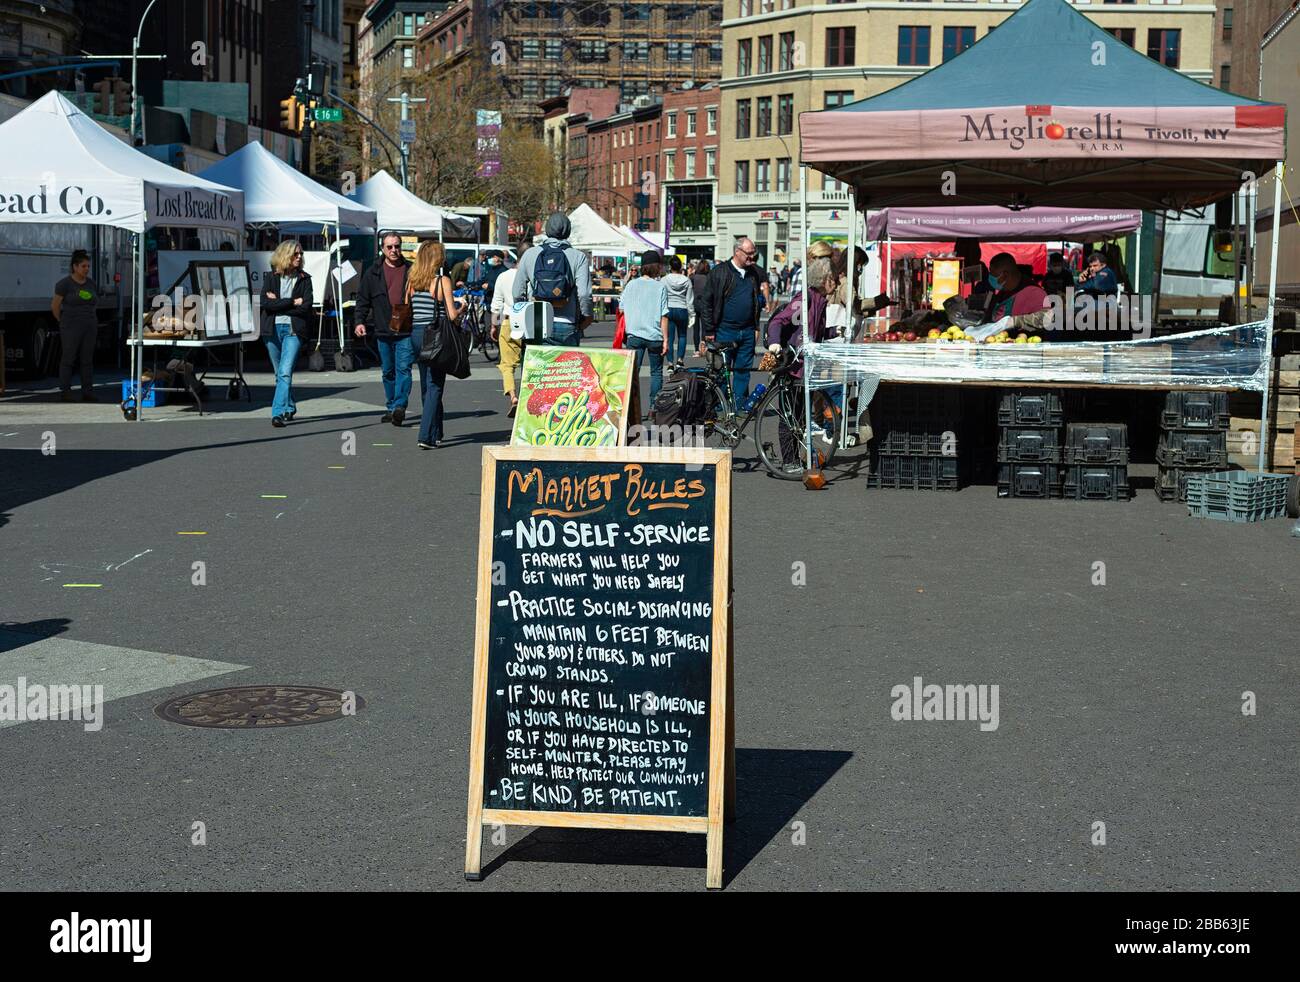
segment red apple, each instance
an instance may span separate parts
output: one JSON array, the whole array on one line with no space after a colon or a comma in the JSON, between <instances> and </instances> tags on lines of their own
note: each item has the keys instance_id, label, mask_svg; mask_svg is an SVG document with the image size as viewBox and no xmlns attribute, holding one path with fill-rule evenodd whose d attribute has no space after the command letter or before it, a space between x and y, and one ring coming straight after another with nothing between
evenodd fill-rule
<instances>
[{"instance_id":1,"label":"red apple","mask_svg":"<svg viewBox=\"0 0 1300 982\"><path fill-rule=\"evenodd\" d=\"M903 339L907 342L914 342L917 340L917 336L915 332L910 331L904 334Z\"/></svg>"}]
</instances>

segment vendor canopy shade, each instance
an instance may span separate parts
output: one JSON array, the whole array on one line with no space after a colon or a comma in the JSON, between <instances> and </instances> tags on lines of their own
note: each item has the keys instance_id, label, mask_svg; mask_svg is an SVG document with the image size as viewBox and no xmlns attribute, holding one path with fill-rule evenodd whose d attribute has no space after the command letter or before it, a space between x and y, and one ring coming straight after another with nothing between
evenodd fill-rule
<instances>
[{"instance_id":1,"label":"vendor canopy shade","mask_svg":"<svg viewBox=\"0 0 1300 982\"><path fill-rule=\"evenodd\" d=\"M572 227L569 242L575 248L583 251L606 255L623 255L644 251L646 247L644 243L619 231L616 227L607 222L586 203L581 203L568 216Z\"/></svg>"},{"instance_id":2,"label":"vendor canopy shade","mask_svg":"<svg viewBox=\"0 0 1300 982\"><path fill-rule=\"evenodd\" d=\"M381 170L354 190L347 198L376 213L377 230L409 233L415 235L445 235L461 237L474 235L477 220L451 213L428 203L405 188L387 172Z\"/></svg>"},{"instance_id":3,"label":"vendor canopy shade","mask_svg":"<svg viewBox=\"0 0 1300 982\"><path fill-rule=\"evenodd\" d=\"M243 233L245 197L240 190L178 170L146 155L112 135L58 92L50 92L0 126L0 145L5 151L0 161L0 222L106 225L137 232L158 225L225 229Z\"/></svg>"},{"instance_id":4,"label":"vendor canopy shade","mask_svg":"<svg viewBox=\"0 0 1300 982\"><path fill-rule=\"evenodd\" d=\"M338 194L302 174L271 153L259 143L252 142L200 173L202 177L243 189L245 196L246 219L249 224L277 224L283 231L298 232L318 231L322 225L337 225L344 233L373 234L375 227L375 211Z\"/></svg>"},{"instance_id":5,"label":"vendor canopy shade","mask_svg":"<svg viewBox=\"0 0 1300 982\"><path fill-rule=\"evenodd\" d=\"M892 208L872 213L868 219L868 237L873 240L891 238L907 240L938 241L967 238L997 241L1019 240L1028 241L1061 240L1084 241L1127 234L1140 228L1143 219L1141 210L1117 211L1053 208L1032 208L1016 211L1008 208L986 207L951 208Z\"/></svg>"},{"instance_id":6,"label":"vendor canopy shade","mask_svg":"<svg viewBox=\"0 0 1300 982\"><path fill-rule=\"evenodd\" d=\"M1154 209L1193 207L1221 197L1285 157L1285 107L1240 97L1195 81L1140 54L1093 23L1064 0L1031 0L961 55L890 91L835 109L800 113L801 162L857 187L863 207L933 204L943 194L958 204L1097 205Z\"/></svg>"}]
</instances>

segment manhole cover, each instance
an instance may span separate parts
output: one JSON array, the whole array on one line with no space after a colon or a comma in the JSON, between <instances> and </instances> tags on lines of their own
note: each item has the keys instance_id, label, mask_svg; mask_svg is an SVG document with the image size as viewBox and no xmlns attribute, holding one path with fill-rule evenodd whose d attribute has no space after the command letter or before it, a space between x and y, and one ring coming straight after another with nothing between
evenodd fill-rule
<instances>
[{"instance_id":1,"label":"manhole cover","mask_svg":"<svg viewBox=\"0 0 1300 982\"><path fill-rule=\"evenodd\" d=\"M288 686L268 685L226 688L189 694L172 699L157 707L155 712L162 719L189 726L235 729L268 728L324 722L343 717L345 695L348 699L348 714L365 706L360 696L336 690L307 686Z\"/></svg>"}]
</instances>

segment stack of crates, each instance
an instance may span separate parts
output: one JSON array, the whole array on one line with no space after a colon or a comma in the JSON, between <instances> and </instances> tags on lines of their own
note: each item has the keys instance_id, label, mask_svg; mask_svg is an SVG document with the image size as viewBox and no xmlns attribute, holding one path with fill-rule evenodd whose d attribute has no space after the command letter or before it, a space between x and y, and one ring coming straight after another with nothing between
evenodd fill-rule
<instances>
[{"instance_id":1,"label":"stack of crates","mask_svg":"<svg viewBox=\"0 0 1300 982\"><path fill-rule=\"evenodd\" d=\"M1187 476L1228 470L1228 434L1230 419L1227 393L1208 391L1173 391L1168 393L1162 414L1160 439L1156 456L1159 467L1156 491L1163 502L1187 502Z\"/></svg>"},{"instance_id":2,"label":"stack of crates","mask_svg":"<svg viewBox=\"0 0 1300 982\"><path fill-rule=\"evenodd\" d=\"M1062 396L1058 390L1017 390L1001 393L998 410L999 427L997 492L999 498L1058 498L1062 492L1063 431L1064 423Z\"/></svg>"},{"instance_id":3,"label":"stack of crates","mask_svg":"<svg viewBox=\"0 0 1300 982\"><path fill-rule=\"evenodd\" d=\"M1131 496L1128 468L1130 457L1127 423L1099 423L1079 422L1067 424L1064 457L1063 497L1074 500L1128 501Z\"/></svg>"},{"instance_id":4,"label":"stack of crates","mask_svg":"<svg viewBox=\"0 0 1300 982\"><path fill-rule=\"evenodd\" d=\"M925 490L958 490L969 481L969 454L963 429L960 392L953 386L896 384L881 384L871 404L871 424L873 433L866 487Z\"/></svg>"}]
</instances>

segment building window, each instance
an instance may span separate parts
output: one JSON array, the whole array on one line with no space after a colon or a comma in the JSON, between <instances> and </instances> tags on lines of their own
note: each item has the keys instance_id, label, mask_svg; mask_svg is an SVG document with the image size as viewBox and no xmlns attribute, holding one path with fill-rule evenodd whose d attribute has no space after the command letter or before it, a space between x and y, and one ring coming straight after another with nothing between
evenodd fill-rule
<instances>
[{"instance_id":1,"label":"building window","mask_svg":"<svg viewBox=\"0 0 1300 982\"><path fill-rule=\"evenodd\" d=\"M689 179L696 177L696 151L693 149L688 149L684 151L685 165L685 171L684 178Z\"/></svg>"},{"instance_id":2,"label":"building window","mask_svg":"<svg viewBox=\"0 0 1300 982\"><path fill-rule=\"evenodd\" d=\"M772 130L772 100L770 96L756 98L756 137L770 137Z\"/></svg>"},{"instance_id":3,"label":"building window","mask_svg":"<svg viewBox=\"0 0 1300 982\"><path fill-rule=\"evenodd\" d=\"M560 95L563 87L563 83L561 79L553 77L548 77L543 84L543 94L548 97L552 97Z\"/></svg>"},{"instance_id":4,"label":"building window","mask_svg":"<svg viewBox=\"0 0 1300 982\"><path fill-rule=\"evenodd\" d=\"M788 94L778 95L778 116L777 127L778 135L790 135L793 131L793 94Z\"/></svg>"},{"instance_id":5,"label":"building window","mask_svg":"<svg viewBox=\"0 0 1300 982\"><path fill-rule=\"evenodd\" d=\"M413 14L404 14L402 22L403 26L402 32L404 36L410 36L414 34L415 22L415 18Z\"/></svg>"},{"instance_id":6,"label":"building window","mask_svg":"<svg viewBox=\"0 0 1300 982\"><path fill-rule=\"evenodd\" d=\"M898 64L904 66L928 66L930 62L930 28L926 26L904 26L899 28L898 57Z\"/></svg>"},{"instance_id":7,"label":"building window","mask_svg":"<svg viewBox=\"0 0 1300 982\"><path fill-rule=\"evenodd\" d=\"M753 0L740 0L739 9L739 17L744 18L752 15L753 11Z\"/></svg>"},{"instance_id":8,"label":"building window","mask_svg":"<svg viewBox=\"0 0 1300 982\"><path fill-rule=\"evenodd\" d=\"M749 191L749 161L737 161L735 170L736 188L736 193L745 193Z\"/></svg>"},{"instance_id":9,"label":"building window","mask_svg":"<svg viewBox=\"0 0 1300 982\"><path fill-rule=\"evenodd\" d=\"M607 42L603 40L583 40L579 42L578 55L579 61L585 62L608 61Z\"/></svg>"},{"instance_id":10,"label":"building window","mask_svg":"<svg viewBox=\"0 0 1300 982\"><path fill-rule=\"evenodd\" d=\"M403 46L402 51L403 68L410 69L415 68L414 53L414 49L410 46Z\"/></svg>"},{"instance_id":11,"label":"building window","mask_svg":"<svg viewBox=\"0 0 1300 982\"><path fill-rule=\"evenodd\" d=\"M706 135L715 135L717 131L717 107L706 109Z\"/></svg>"},{"instance_id":12,"label":"building window","mask_svg":"<svg viewBox=\"0 0 1300 982\"><path fill-rule=\"evenodd\" d=\"M755 190L758 192L766 192L770 191L770 161L766 159L756 161L755 176Z\"/></svg>"},{"instance_id":13,"label":"building window","mask_svg":"<svg viewBox=\"0 0 1300 982\"><path fill-rule=\"evenodd\" d=\"M766 74L772 72L773 37L770 35L758 38L758 74Z\"/></svg>"},{"instance_id":14,"label":"building window","mask_svg":"<svg viewBox=\"0 0 1300 982\"><path fill-rule=\"evenodd\" d=\"M751 134L751 100L743 99L736 102L737 119L736 134L737 139L749 138Z\"/></svg>"},{"instance_id":15,"label":"building window","mask_svg":"<svg viewBox=\"0 0 1300 982\"><path fill-rule=\"evenodd\" d=\"M737 75L743 77L751 74L752 64L752 39L745 39L738 41L738 48Z\"/></svg>"},{"instance_id":16,"label":"building window","mask_svg":"<svg viewBox=\"0 0 1300 982\"><path fill-rule=\"evenodd\" d=\"M545 43L545 56L547 60L556 61L562 59L562 42L557 39L548 39Z\"/></svg>"},{"instance_id":17,"label":"building window","mask_svg":"<svg viewBox=\"0 0 1300 982\"><path fill-rule=\"evenodd\" d=\"M1177 70L1180 64L1180 29L1149 29L1148 34L1148 56L1166 66Z\"/></svg>"},{"instance_id":18,"label":"building window","mask_svg":"<svg viewBox=\"0 0 1300 982\"><path fill-rule=\"evenodd\" d=\"M623 18L623 22L632 21L648 21L650 18L650 9L651 5L648 3L625 3L622 8Z\"/></svg>"},{"instance_id":19,"label":"building window","mask_svg":"<svg viewBox=\"0 0 1300 982\"><path fill-rule=\"evenodd\" d=\"M539 80L534 78L523 79L521 88L523 96L527 98L531 97L534 98L539 95Z\"/></svg>"},{"instance_id":20,"label":"building window","mask_svg":"<svg viewBox=\"0 0 1300 982\"><path fill-rule=\"evenodd\" d=\"M794 52L794 32L782 32L779 37L779 71L792 71Z\"/></svg>"},{"instance_id":21,"label":"building window","mask_svg":"<svg viewBox=\"0 0 1300 982\"><path fill-rule=\"evenodd\" d=\"M778 192L789 192L791 189L791 173L792 163L791 158L779 158L777 161L776 176L776 186L775 190Z\"/></svg>"},{"instance_id":22,"label":"building window","mask_svg":"<svg viewBox=\"0 0 1300 982\"><path fill-rule=\"evenodd\" d=\"M540 56L540 50L541 42L536 39L526 39L522 41L521 57L525 60L537 60Z\"/></svg>"},{"instance_id":23,"label":"building window","mask_svg":"<svg viewBox=\"0 0 1300 982\"><path fill-rule=\"evenodd\" d=\"M706 175L707 179L716 177L717 149L708 149L705 151L706 157Z\"/></svg>"},{"instance_id":24,"label":"building window","mask_svg":"<svg viewBox=\"0 0 1300 982\"><path fill-rule=\"evenodd\" d=\"M689 63L693 61L694 46L693 42L679 41L668 41L666 45L666 60L671 63Z\"/></svg>"},{"instance_id":25,"label":"building window","mask_svg":"<svg viewBox=\"0 0 1300 982\"><path fill-rule=\"evenodd\" d=\"M1222 39L1225 43L1231 41L1232 36L1233 18L1234 8L1224 8L1223 17Z\"/></svg>"},{"instance_id":26,"label":"building window","mask_svg":"<svg viewBox=\"0 0 1300 982\"><path fill-rule=\"evenodd\" d=\"M1135 46L1135 28L1111 28L1107 31L1118 40L1131 47Z\"/></svg>"},{"instance_id":27,"label":"building window","mask_svg":"<svg viewBox=\"0 0 1300 982\"><path fill-rule=\"evenodd\" d=\"M695 110L688 110L686 113L686 137L693 137L697 135L697 127L696 120L697 114Z\"/></svg>"},{"instance_id":28,"label":"building window","mask_svg":"<svg viewBox=\"0 0 1300 982\"><path fill-rule=\"evenodd\" d=\"M675 151L664 151L664 180L675 180Z\"/></svg>"},{"instance_id":29,"label":"building window","mask_svg":"<svg viewBox=\"0 0 1300 982\"><path fill-rule=\"evenodd\" d=\"M825 92L824 101L824 108L828 109L837 108L841 106L846 105L854 101L854 94L852 90L834 90Z\"/></svg>"},{"instance_id":30,"label":"building window","mask_svg":"<svg viewBox=\"0 0 1300 982\"><path fill-rule=\"evenodd\" d=\"M711 64L721 64L723 57L723 50L721 40L711 43L709 51L709 60Z\"/></svg>"},{"instance_id":31,"label":"building window","mask_svg":"<svg viewBox=\"0 0 1300 982\"><path fill-rule=\"evenodd\" d=\"M974 44L975 40L975 27L966 27L944 26L943 31L943 61L948 61L955 57Z\"/></svg>"},{"instance_id":32,"label":"building window","mask_svg":"<svg viewBox=\"0 0 1300 982\"><path fill-rule=\"evenodd\" d=\"M1220 88L1224 90L1230 90L1231 86L1231 66L1227 63L1221 64L1221 71Z\"/></svg>"},{"instance_id":33,"label":"building window","mask_svg":"<svg viewBox=\"0 0 1300 982\"><path fill-rule=\"evenodd\" d=\"M648 62L649 58L649 41L625 41L623 44L623 55L625 61L644 62Z\"/></svg>"},{"instance_id":34,"label":"building window","mask_svg":"<svg viewBox=\"0 0 1300 982\"><path fill-rule=\"evenodd\" d=\"M855 59L855 27L835 27L826 29L826 65L830 67L838 67L853 66Z\"/></svg>"},{"instance_id":35,"label":"building window","mask_svg":"<svg viewBox=\"0 0 1300 982\"><path fill-rule=\"evenodd\" d=\"M675 112L666 114L667 124L667 138L677 138L677 116Z\"/></svg>"}]
</instances>

